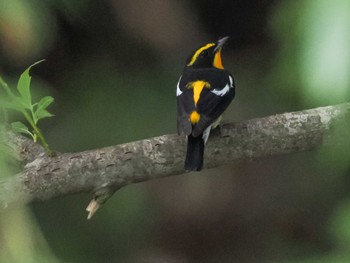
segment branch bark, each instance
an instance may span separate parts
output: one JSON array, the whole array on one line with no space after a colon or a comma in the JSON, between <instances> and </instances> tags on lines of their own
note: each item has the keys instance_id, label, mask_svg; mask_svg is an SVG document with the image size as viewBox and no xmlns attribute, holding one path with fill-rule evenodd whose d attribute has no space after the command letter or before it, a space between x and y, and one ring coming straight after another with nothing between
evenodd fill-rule
<instances>
[{"instance_id":1,"label":"branch bark","mask_svg":"<svg viewBox=\"0 0 350 263\"><path fill-rule=\"evenodd\" d=\"M11 178L0 182L0 202L5 206L10 203L20 201L28 202L49 200L56 197L84 192L94 192L98 205L104 202L118 189L129 184L185 173L183 166L186 147L184 137L172 134L119 145L75 153L66 153L51 157L43 154L42 148L35 145L29 145L27 140L9 133L8 140L13 143L8 143L17 152L22 149L21 140L28 152L37 154L34 160L32 153L22 159L29 161L24 167L22 172ZM212 168L243 160L249 160L276 155L312 150L324 144L325 139L329 138L332 128L337 123L348 119L350 115L350 103L324 107L282 114L239 122L228 123L223 125L211 134L205 149L205 168Z\"/></svg>"},{"instance_id":2,"label":"branch bark","mask_svg":"<svg viewBox=\"0 0 350 263\"><path fill-rule=\"evenodd\" d=\"M9 149L9 153L17 160L23 164L25 164L33 161L39 157L46 155L45 149L39 144L28 138L14 132L8 127L0 127L0 142L4 145Z\"/></svg>"}]
</instances>

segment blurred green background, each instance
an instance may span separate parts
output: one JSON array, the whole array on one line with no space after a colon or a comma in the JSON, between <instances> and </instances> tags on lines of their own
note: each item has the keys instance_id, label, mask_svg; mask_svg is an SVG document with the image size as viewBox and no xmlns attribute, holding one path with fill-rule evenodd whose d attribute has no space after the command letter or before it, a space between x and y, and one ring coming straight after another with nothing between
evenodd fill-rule
<instances>
[{"instance_id":1,"label":"blurred green background","mask_svg":"<svg viewBox=\"0 0 350 263\"><path fill-rule=\"evenodd\" d=\"M287 0L283 1L205 0L159 0L141 1L103 0L99 1L83 0L0 0L0 73L13 88L20 73L33 62L46 58L45 62L32 69L33 87L38 96L49 95L55 97L55 104L49 108L55 117L42 121L41 127L53 149L60 152L81 151L176 132L175 87L189 52L201 44L228 35L232 38L223 53L223 61L226 68L234 74L237 86L237 97L223 117L227 121L240 120L350 101L350 0ZM85 208L91 198L88 194L72 196L9 210L0 215L0 262L171 262L350 262L350 216L349 141L342 146L237 164L192 174L132 185L118 191L90 221L86 220ZM0 151L0 172L2 177L11 174L5 154Z\"/></svg>"}]
</instances>

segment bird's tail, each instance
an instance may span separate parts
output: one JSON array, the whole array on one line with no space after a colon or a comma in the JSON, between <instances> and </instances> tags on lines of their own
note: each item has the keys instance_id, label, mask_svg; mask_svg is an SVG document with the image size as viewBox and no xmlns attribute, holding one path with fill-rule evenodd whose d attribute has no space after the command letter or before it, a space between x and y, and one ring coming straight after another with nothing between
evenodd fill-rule
<instances>
[{"instance_id":1,"label":"bird's tail","mask_svg":"<svg viewBox=\"0 0 350 263\"><path fill-rule=\"evenodd\" d=\"M194 136L190 135L187 137L187 151L185 163L185 170L194 171L199 171L202 169L203 165L204 144L204 139L202 138L202 134L197 137L192 137Z\"/></svg>"}]
</instances>

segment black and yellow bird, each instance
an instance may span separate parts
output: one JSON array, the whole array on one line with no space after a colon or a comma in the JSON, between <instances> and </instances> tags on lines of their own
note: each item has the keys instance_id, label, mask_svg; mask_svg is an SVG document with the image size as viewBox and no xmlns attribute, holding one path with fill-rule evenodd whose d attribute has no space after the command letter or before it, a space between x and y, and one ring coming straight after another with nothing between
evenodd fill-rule
<instances>
[{"instance_id":1,"label":"black and yellow bird","mask_svg":"<svg viewBox=\"0 0 350 263\"><path fill-rule=\"evenodd\" d=\"M183 72L177 85L177 126L179 135L183 133L187 136L187 151L185 163L185 169L192 171L200 171L203 166L203 162L204 146L209 136L210 130L218 125L222 114L234 98L235 94L235 86L233 76L223 67L221 55L222 48L229 38L225 37L220 39L215 43L209 43L202 46L193 52L188 58Z\"/></svg>"}]
</instances>

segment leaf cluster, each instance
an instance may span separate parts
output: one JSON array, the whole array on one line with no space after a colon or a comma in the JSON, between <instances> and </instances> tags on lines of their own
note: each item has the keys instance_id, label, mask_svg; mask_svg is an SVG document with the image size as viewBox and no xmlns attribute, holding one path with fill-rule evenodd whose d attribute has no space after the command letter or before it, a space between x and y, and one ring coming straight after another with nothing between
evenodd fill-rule
<instances>
[{"instance_id":1,"label":"leaf cluster","mask_svg":"<svg viewBox=\"0 0 350 263\"><path fill-rule=\"evenodd\" d=\"M31 68L36 65L44 61L45 60L40 60L27 68L21 75L18 81L17 86L17 92L13 92L8 86L6 82L0 77L0 84L3 88L5 92L5 96L0 99L1 104L5 109L9 109L14 110L20 112L24 116L31 128L31 129L25 124L19 121L11 123L12 128L17 132L28 135L32 137L34 141L40 140L43 145L50 154L50 151L45 140L38 127L39 120L49 117L54 116L47 109L50 104L54 101L54 98L50 96L46 96L42 98L37 102L33 103L32 98L30 87L31 77L29 73Z\"/></svg>"}]
</instances>

